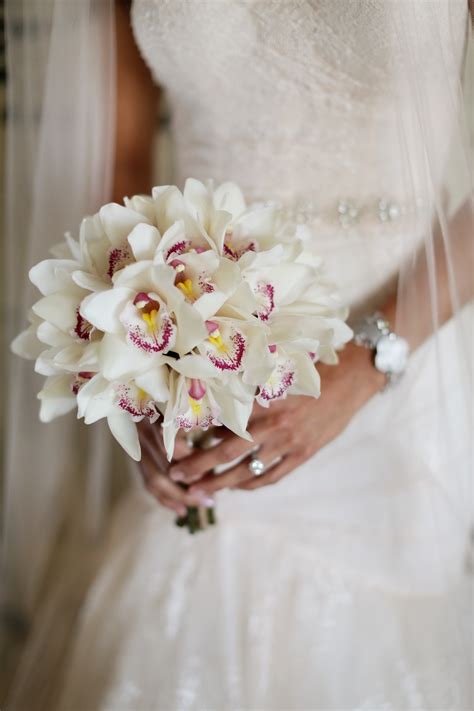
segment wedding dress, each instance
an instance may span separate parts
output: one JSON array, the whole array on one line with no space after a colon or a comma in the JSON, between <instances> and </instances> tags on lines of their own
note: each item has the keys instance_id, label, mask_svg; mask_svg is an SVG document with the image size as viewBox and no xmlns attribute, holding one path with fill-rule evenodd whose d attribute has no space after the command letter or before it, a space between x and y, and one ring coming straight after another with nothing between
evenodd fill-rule
<instances>
[{"instance_id":1,"label":"wedding dress","mask_svg":"<svg viewBox=\"0 0 474 711\"><path fill-rule=\"evenodd\" d=\"M428 341L412 355L404 383L371 399L339 437L276 486L250 492L225 490L217 495L218 526L193 537L173 525L173 515L145 494L136 470L133 486L114 514L98 572L86 596L58 682L57 708L63 711L133 711L351 709L379 710L470 709L470 650L464 634L471 621L464 566L468 532L454 507L452 471L469 467L468 422L458 396L463 387L460 373L446 370L443 388L451 393L446 414L457 444L448 469L441 465L433 422L438 404ZM394 287L398 268L429 227L432 205L424 202L422 154L417 150L417 133L400 132L399 86L403 58L394 27L397 3L368 0L134 0L131 18L136 41L158 84L166 89L172 114L176 184L182 186L186 177L236 181L250 202L276 198L289 215L313 228L313 250L324 257L328 271L355 315L376 310ZM439 165L447 161L452 117L435 82L428 31L410 40L420 44L437 111L433 128ZM441 44L453 41L459 52L450 66L453 74L462 70L468 5L455 1L435 3L446 19ZM452 346L454 325L448 323L439 334L438 346L442 359ZM432 2L410 6L421 18ZM407 169L406 156L421 156L418 164Z\"/></svg>"}]
</instances>

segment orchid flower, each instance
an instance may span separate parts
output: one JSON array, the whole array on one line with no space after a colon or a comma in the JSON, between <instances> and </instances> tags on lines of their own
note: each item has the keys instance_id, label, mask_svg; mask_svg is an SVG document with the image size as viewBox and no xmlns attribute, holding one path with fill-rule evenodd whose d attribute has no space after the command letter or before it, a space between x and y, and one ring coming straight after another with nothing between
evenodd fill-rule
<instances>
[{"instance_id":1,"label":"orchid flower","mask_svg":"<svg viewBox=\"0 0 474 711\"><path fill-rule=\"evenodd\" d=\"M320 393L320 379L311 357L308 353L300 352L292 352L290 348L271 344L268 348L274 359L274 367L269 377L259 387L256 400L261 406L268 407L271 401L283 399L289 394L301 394L319 397Z\"/></svg>"},{"instance_id":2,"label":"orchid flower","mask_svg":"<svg viewBox=\"0 0 474 711\"><path fill-rule=\"evenodd\" d=\"M265 406L294 392L319 397L320 384L315 362L336 363L338 351L353 335L344 322L347 315L332 284L326 278L320 258L311 252L310 231L286 221L275 203L247 206L239 186L229 182L217 186L188 178L182 192L175 186L156 187L151 196L137 195L124 200L125 206L110 203L82 221L78 242L67 233L62 244L54 248L53 257L33 267L29 276L43 296L32 308L29 328L16 338L11 348L18 354L36 359L35 370L47 377L40 395L40 418L46 422L77 407L87 425L105 417L112 433L133 459L141 458L136 423L145 418L154 424L161 415L167 456L171 459L177 432L223 425L241 437L251 439L246 427L255 401Z\"/></svg>"}]
</instances>

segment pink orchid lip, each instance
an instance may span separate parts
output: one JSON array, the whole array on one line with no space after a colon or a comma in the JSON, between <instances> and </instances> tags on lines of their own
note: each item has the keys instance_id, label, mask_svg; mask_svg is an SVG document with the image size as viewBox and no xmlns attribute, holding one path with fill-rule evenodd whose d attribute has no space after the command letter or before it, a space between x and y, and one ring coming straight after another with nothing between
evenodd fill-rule
<instances>
[{"instance_id":1,"label":"pink orchid lip","mask_svg":"<svg viewBox=\"0 0 474 711\"><path fill-rule=\"evenodd\" d=\"M185 263L181 260L177 259L173 259L168 263L175 269L181 271L183 271L185 267Z\"/></svg>"},{"instance_id":2,"label":"pink orchid lip","mask_svg":"<svg viewBox=\"0 0 474 711\"><path fill-rule=\"evenodd\" d=\"M175 286L186 281L186 277L185 272L186 267L185 263L178 259L174 259L169 263L175 270L176 274L175 279Z\"/></svg>"},{"instance_id":3,"label":"pink orchid lip","mask_svg":"<svg viewBox=\"0 0 474 711\"><path fill-rule=\"evenodd\" d=\"M94 372L82 371L75 376L71 384L71 390L74 395L77 395L84 382L91 379L95 374Z\"/></svg>"},{"instance_id":4,"label":"pink orchid lip","mask_svg":"<svg viewBox=\"0 0 474 711\"><path fill-rule=\"evenodd\" d=\"M269 402L272 400L277 400L282 398L286 396L287 390L293 385L295 378L295 373L290 371L290 372L284 374L278 386L275 390L271 391L264 386L259 389L258 399Z\"/></svg>"},{"instance_id":5,"label":"pink orchid lip","mask_svg":"<svg viewBox=\"0 0 474 711\"><path fill-rule=\"evenodd\" d=\"M206 393L206 388L199 379L191 379L191 383L190 387L188 391L189 394L194 400L198 401L202 399Z\"/></svg>"},{"instance_id":6,"label":"pink orchid lip","mask_svg":"<svg viewBox=\"0 0 474 711\"><path fill-rule=\"evenodd\" d=\"M145 304L149 302L151 300L148 294L144 292L139 292L136 296L133 302L133 304L140 307L140 304Z\"/></svg>"},{"instance_id":7,"label":"pink orchid lip","mask_svg":"<svg viewBox=\"0 0 474 711\"><path fill-rule=\"evenodd\" d=\"M186 251L188 244L187 240L180 240L171 246L170 249L166 253L166 261L174 254L178 255L182 254Z\"/></svg>"},{"instance_id":8,"label":"pink orchid lip","mask_svg":"<svg viewBox=\"0 0 474 711\"><path fill-rule=\"evenodd\" d=\"M256 313L257 317L264 322L268 321L275 308L275 291L274 286L270 283L261 282L257 286L256 293L263 295L266 300L267 300L267 304L258 309Z\"/></svg>"},{"instance_id":9,"label":"pink orchid lip","mask_svg":"<svg viewBox=\"0 0 474 711\"><path fill-rule=\"evenodd\" d=\"M224 371L238 371L241 366L242 360L246 351L247 344L245 338L241 332L234 330L229 337L224 355L209 350L207 355L212 364L219 370ZM214 333L209 333L210 337L212 337Z\"/></svg>"},{"instance_id":10,"label":"pink orchid lip","mask_svg":"<svg viewBox=\"0 0 474 711\"><path fill-rule=\"evenodd\" d=\"M109 253L108 262L108 267L107 274L111 279L116 271L120 270L125 266L131 261L132 257L131 253L127 245L123 246L125 247L119 248L121 247L112 248Z\"/></svg>"},{"instance_id":11,"label":"pink orchid lip","mask_svg":"<svg viewBox=\"0 0 474 711\"><path fill-rule=\"evenodd\" d=\"M205 323L209 335L212 335L214 332L219 330L219 326L217 322L209 320L208 319Z\"/></svg>"},{"instance_id":12,"label":"pink orchid lip","mask_svg":"<svg viewBox=\"0 0 474 711\"><path fill-rule=\"evenodd\" d=\"M93 372L86 371L82 371L78 373L78 376L84 379L91 379L96 374Z\"/></svg>"},{"instance_id":13,"label":"pink orchid lip","mask_svg":"<svg viewBox=\"0 0 474 711\"><path fill-rule=\"evenodd\" d=\"M82 340L90 341L93 328L92 324L82 316L78 307L76 310L76 324L74 330L75 335Z\"/></svg>"},{"instance_id":14,"label":"pink orchid lip","mask_svg":"<svg viewBox=\"0 0 474 711\"><path fill-rule=\"evenodd\" d=\"M143 292L139 292L134 299L133 304L144 313L148 313L154 310L159 312L160 306L159 302L151 298L147 293Z\"/></svg>"},{"instance_id":15,"label":"pink orchid lip","mask_svg":"<svg viewBox=\"0 0 474 711\"><path fill-rule=\"evenodd\" d=\"M268 346L270 353L275 353L277 349L277 346L273 344L272 344Z\"/></svg>"},{"instance_id":16,"label":"pink orchid lip","mask_svg":"<svg viewBox=\"0 0 474 711\"><path fill-rule=\"evenodd\" d=\"M118 388L118 406L133 417L134 421L139 421L144 418L148 418L151 423L155 422L159 416L159 412L156 407L155 402L149 398L134 398L130 386L124 385Z\"/></svg>"},{"instance_id":17,"label":"pink orchid lip","mask_svg":"<svg viewBox=\"0 0 474 711\"><path fill-rule=\"evenodd\" d=\"M247 241L242 244L242 237L239 241L241 244L235 248L232 244L231 241L234 236L234 230L232 226L226 228L223 246L223 254L231 260L238 261L242 255L250 251L253 252L257 251L255 242L251 241Z\"/></svg>"}]
</instances>

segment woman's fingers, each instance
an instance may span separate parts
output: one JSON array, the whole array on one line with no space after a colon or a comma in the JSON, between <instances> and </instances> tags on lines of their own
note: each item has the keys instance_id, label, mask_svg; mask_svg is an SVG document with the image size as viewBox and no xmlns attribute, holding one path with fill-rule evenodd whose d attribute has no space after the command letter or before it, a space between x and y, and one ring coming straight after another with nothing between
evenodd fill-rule
<instances>
[{"instance_id":1,"label":"woman's fingers","mask_svg":"<svg viewBox=\"0 0 474 711\"><path fill-rule=\"evenodd\" d=\"M277 483L279 481L298 466L298 465L291 456L283 456L282 458L275 461L274 465L269 467L268 471L258 477L254 475L240 483L236 488L244 490L252 490Z\"/></svg>"},{"instance_id":2,"label":"woman's fingers","mask_svg":"<svg viewBox=\"0 0 474 711\"><path fill-rule=\"evenodd\" d=\"M202 449L193 450L190 455L175 464L173 463L170 469L170 476L173 481L179 481L189 484L200 479L207 473L218 467L223 466L227 467L236 464L242 459L246 457L258 448L258 445L244 440L229 432L224 434L221 443L214 447L207 449ZM258 438L258 429L255 435Z\"/></svg>"},{"instance_id":3,"label":"woman's fingers","mask_svg":"<svg viewBox=\"0 0 474 711\"><path fill-rule=\"evenodd\" d=\"M201 496L212 496L215 492L224 488L244 488L243 485L249 483L257 483L266 477L266 483L273 483L271 479L276 471L280 477L287 473L291 468L286 462L285 452L281 444L276 445L265 445L258 454L258 458L262 460L269 471L258 477L252 474L248 467L251 459L248 455L239 465L223 474L217 475L211 474L207 475L190 487L189 492ZM257 488L256 485L251 488Z\"/></svg>"},{"instance_id":4,"label":"woman's fingers","mask_svg":"<svg viewBox=\"0 0 474 711\"><path fill-rule=\"evenodd\" d=\"M176 437L174 450L173 455L173 462L179 461L185 458L191 454L192 448L189 442L184 435L180 434Z\"/></svg>"},{"instance_id":5,"label":"woman's fingers","mask_svg":"<svg viewBox=\"0 0 474 711\"><path fill-rule=\"evenodd\" d=\"M209 506L213 504L208 494L193 494L189 492L170 480L166 473L164 473L157 467L153 456L148 449L144 449L140 466L144 478L145 486L149 493L155 497L160 503L175 511L180 515L184 515L187 506Z\"/></svg>"}]
</instances>

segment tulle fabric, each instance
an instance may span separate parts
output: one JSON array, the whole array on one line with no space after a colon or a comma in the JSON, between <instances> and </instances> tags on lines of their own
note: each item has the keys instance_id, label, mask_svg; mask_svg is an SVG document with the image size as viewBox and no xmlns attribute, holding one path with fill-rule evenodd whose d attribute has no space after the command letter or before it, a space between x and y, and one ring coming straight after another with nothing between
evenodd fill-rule
<instances>
[{"instance_id":1,"label":"tulle fabric","mask_svg":"<svg viewBox=\"0 0 474 711\"><path fill-rule=\"evenodd\" d=\"M6 2L7 59L8 69L7 98L8 116L7 137L4 283L6 287L6 341L11 341L22 325L34 298L34 290L28 279L28 269L46 256L65 231L76 229L83 215L95 210L110 198L113 171L115 72L115 44L112 1L58 2L54 0L25 0ZM29 365L10 355L4 377L6 413L5 450L4 568L3 603L31 613L60 526L80 508L79 525L92 536L99 525L106 490L111 446L100 426L86 432L71 417L45 427L38 420L36 395L40 381ZM88 500L83 508L78 502L84 499Z\"/></svg>"},{"instance_id":2,"label":"tulle fabric","mask_svg":"<svg viewBox=\"0 0 474 711\"><path fill-rule=\"evenodd\" d=\"M73 635L75 614L97 561L90 559L89 535L104 521L110 440L96 425L85 435L71 419L48 427L38 424L34 395L39 388L28 364L9 364L5 541L6 600L10 610L32 617L49 562L56 560L57 583L48 586L12 694L12 709L35 697L37 708L87 709L216 708L455 708L469 708L470 606L465 575L472 518L472 295L467 277L472 266L472 96L472 35L466 9L466 35L460 52L457 32L442 32L451 21L450 3L400 3L393 11L393 39L400 68L394 87L395 123L401 154L403 203L417 206L400 241L396 274L355 309L375 308L397 283L395 330L416 341L422 333L426 340L413 355L403 383L371 401L336 441L278 486L251 494L226 492L219 497L220 529L197 539L184 539L170 518L136 489L121 506L104 549L100 548L100 572L84 606L81 625ZM32 296L26 280L27 268L44 256L65 229L76 229L81 216L108 200L113 160L114 68L113 2L27 1L7 4L9 99L7 257L9 334L19 331ZM64 520L75 530L74 545L58 558L56 544ZM38 665L44 639L56 639L53 652ZM446 289L453 316L446 326L442 308ZM357 655L358 643L370 659ZM14 32L20 20L25 32Z\"/></svg>"}]
</instances>

